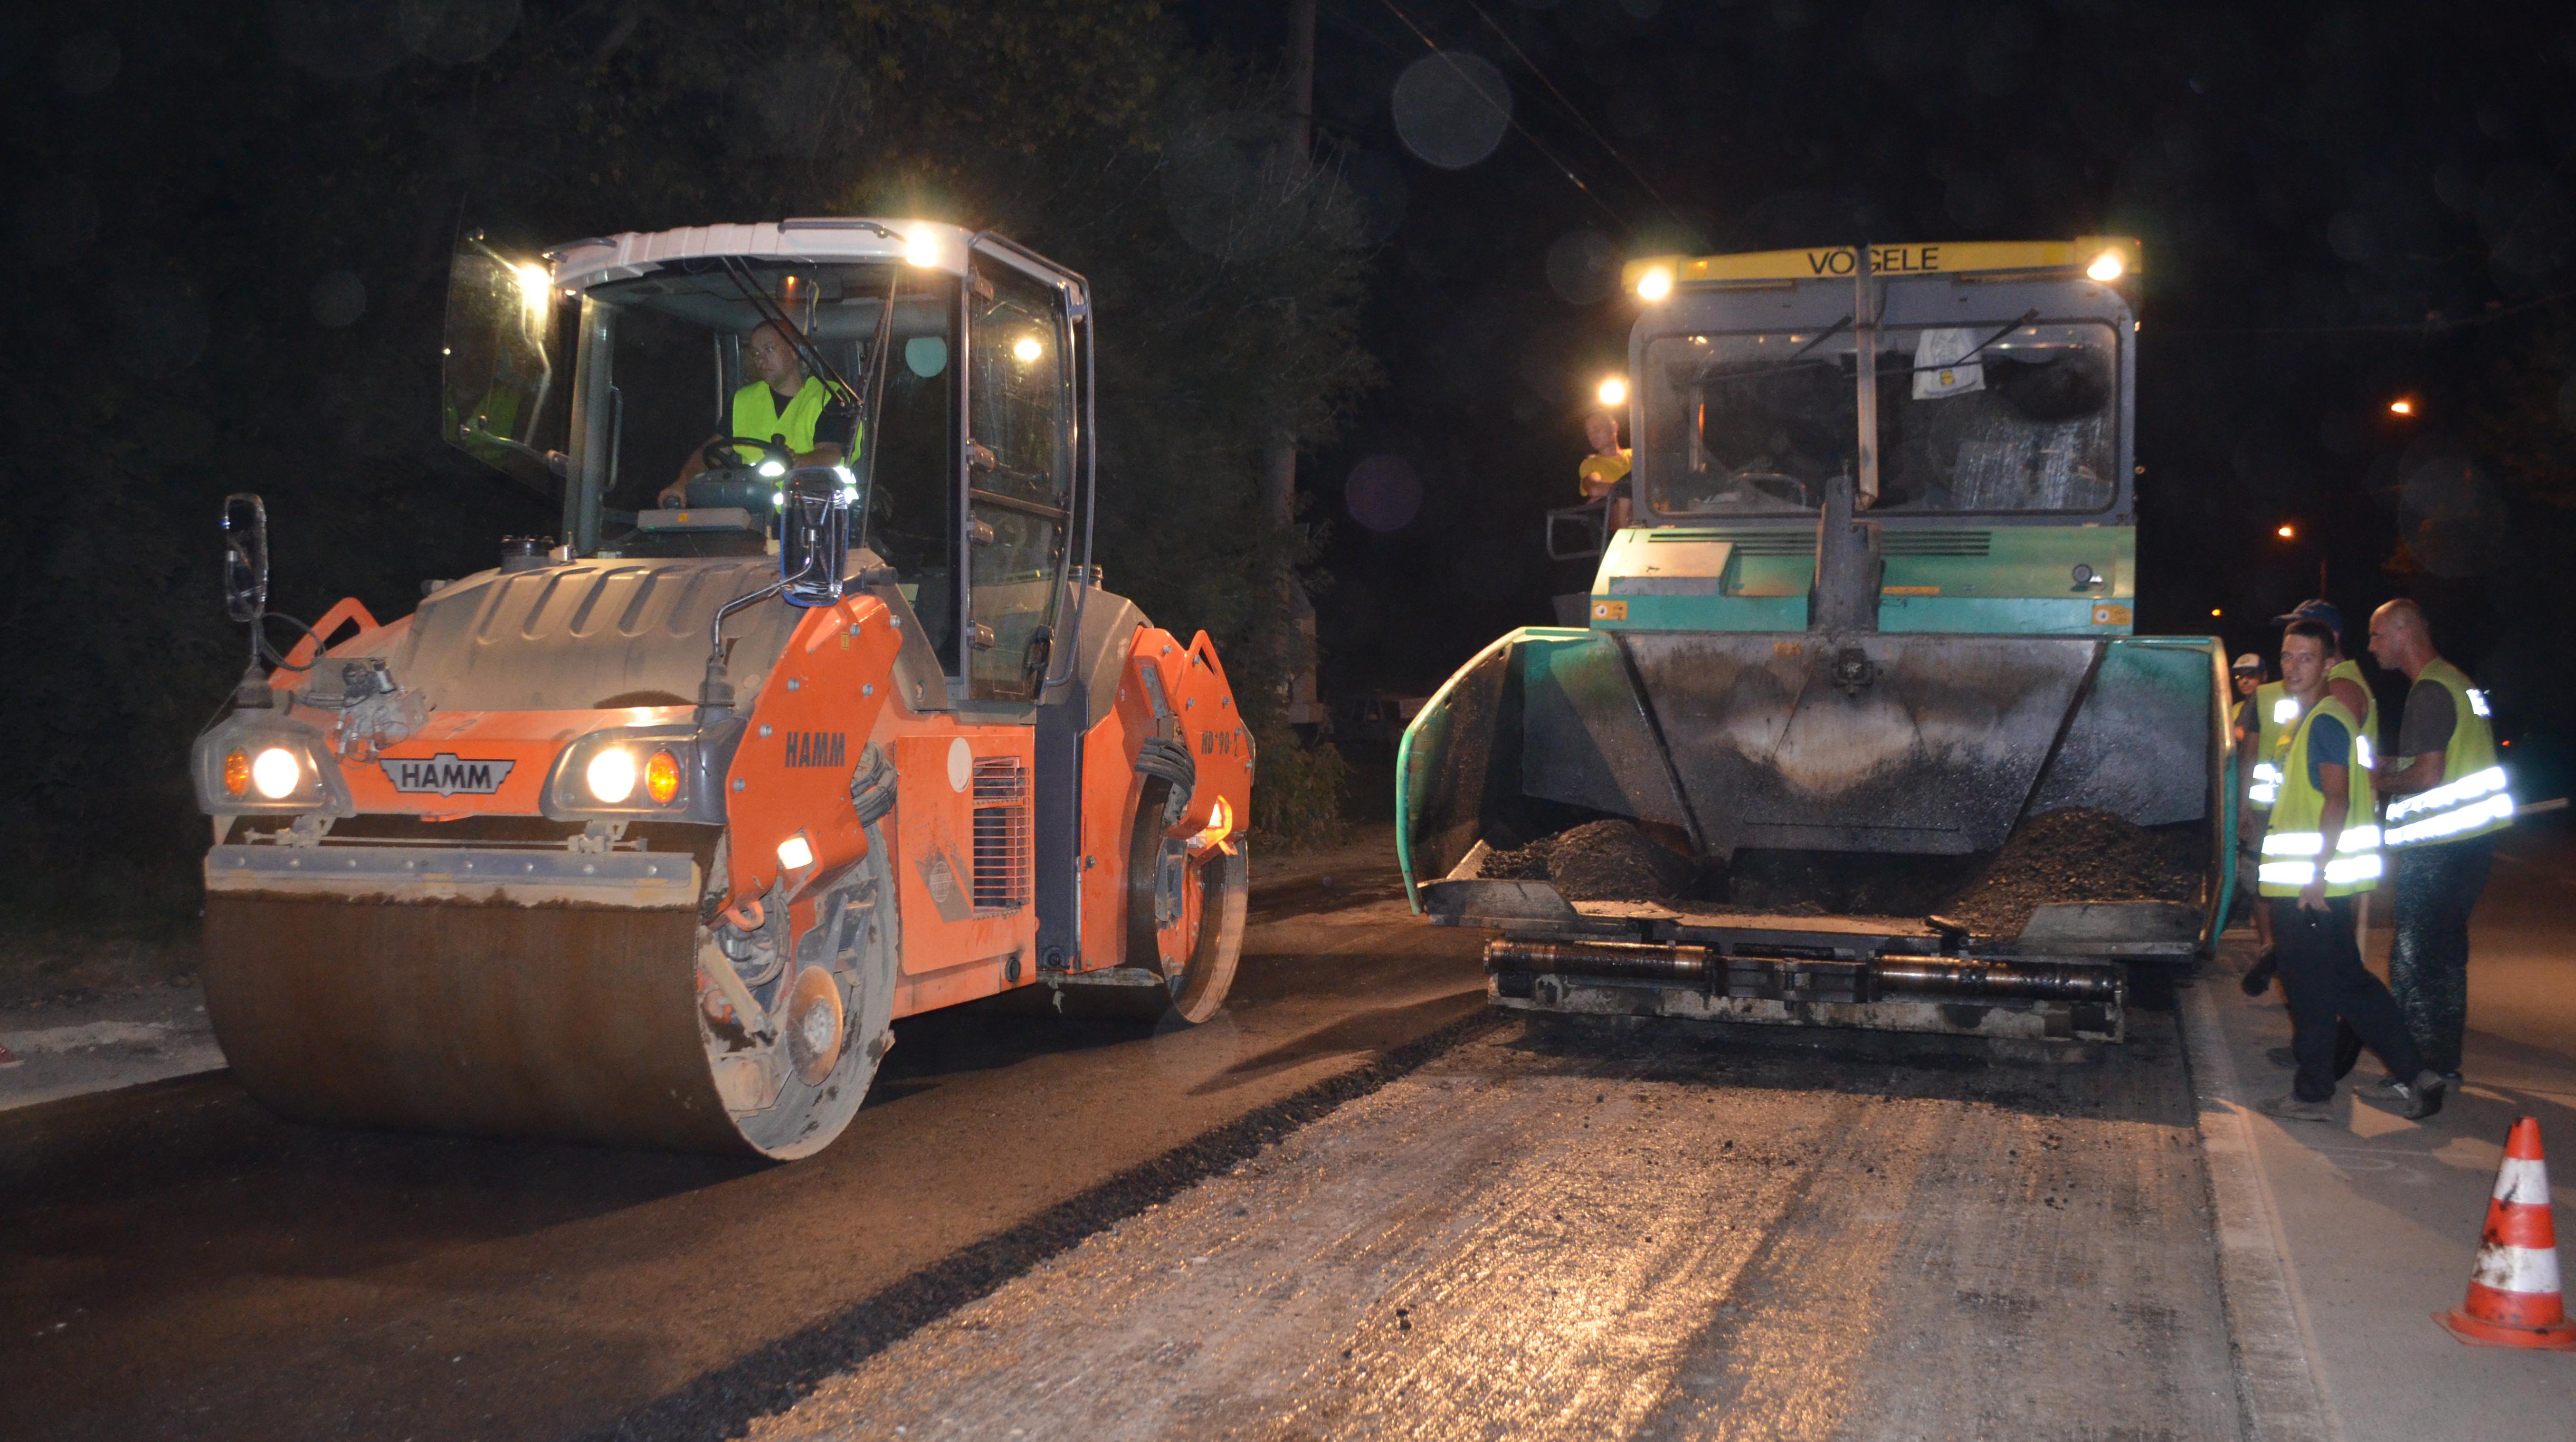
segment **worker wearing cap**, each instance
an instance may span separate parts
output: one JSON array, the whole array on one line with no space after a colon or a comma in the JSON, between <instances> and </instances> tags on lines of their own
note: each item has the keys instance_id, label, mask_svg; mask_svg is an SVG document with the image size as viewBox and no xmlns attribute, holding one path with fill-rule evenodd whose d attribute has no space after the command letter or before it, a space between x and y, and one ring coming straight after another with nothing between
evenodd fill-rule
<instances>
[{"instance_id":1,"label":"worker wearing cap","mask_svg":"<svg viewBox=\"0 0 2576 1442\"><path fill-rule=\"evenodd\" d=\"M2326 676L2334 656L2334 634L2322 620L2300 619L2290 623L2280 649L2284 682L2301 708L2284 757L2282 781L2262 850L2258 889L2273 913L2279 970L2291 1011L2296 1072L2291 1093L2264 1103L2263 1111L2289 1119L2331 1122L2339 1020L2383 1060L2411 1119L2433 1115L2443 1103L2444 1078L2426 1069L2390 991L2363 966L2353 925L2353 898L2376 885L2382 867L2369 770L2359 764L2361 718L2330 689Z\"/></svg>"},{"instance_id":2,"label":"worker wearing cap","mask_svg":"<svg viewBox=\"0 0 2576 1442\"><path fill-rule=\"evenodd\" d=\"M730 408L730 437L777 443L790 452L794 466L831 465L843 458L841 445L817 438L849 428L849 408L835 404L829 386L808 373L794 341L777 322L763 322L745 338L742 348L743 366L754 378L734 392ZM663 505L685 505L687 483L705 470L704 449L728 438L717 434L686 458L675 481L660 494ZM747 447L736 447L746 465L756 462L760 454Z\"/></svg>"},{"instance_id":3,"label":"worker wearing cap","mask_svg":"<svg viewBox=\"0 0 2576 1442\"><path fill-rule=\"evenodd\" d=\"M2264 663L2254 651L2239 655L2231 667L2231 678L2239 699L2234 709L2233 724L2241 777L2236 866L2237 881L2259 939L2258 966L2269 968L2273 960L2274 946L2268 910L2260 904L2257 883L2260 845L2268 814L2277 793L2279 746L2288 729L2268 714L2271 701L2287 695L2279 683L2264 681Z\"/></svg>"},{"instance_id":4,"label":"worker wearing cap","mask_svg":"<svg viewBox=\"0 0 2576 1442\"><path fill-rule=\"evenodd\" d=\"M2344 652L2339 608L2321 598L2303 601L2290 612L2273 619L2284 627L2305 620L2326 626L2329 639L2327 690L2357 716L2361 722L2355 743L2359 751L2359 765L2366 770L2372 765L2379 732L2376 701L2358 665ZM2280 682L2257 688L2257 696L2265 701L2260 714L2271 729L2269 746L2258 736L2257 773L2269 768L2274 774L2258 777L2257 805L2268 812L2273 804L2269 794L2279 785L2280 755L2303 712L2301 702ZM2259 996L2268 987L2276 969L2269 945L2239 983L2248 996ZM2358 1054L2358 1046L2346 1038L2337 1073L2339 1077Z\"/></svg>"},{"instance_id":5,"label":"worker wearing cap","mask_svg":"<svg viewBox=\"0 0 2576 1442\"><path fill-rule=\"evenodd\" d=\"M1578 469L1581 493L1587 502L1606 499L1604 539L1629 526L1633 509L1633 481L1631 477L1631 452L1619 446L1617 418L1606 412L1596 412L1587 417L1586 432L1593 451L1582 459Z\"/></svg>"},{"instance_id":6,"label":"worker wearing cap","mask_svg":"<svg viewBox=\"0 0 2576 1442\"><path fill-rule=\"evenodd\" d=\"M2398 599L2379 607L2370 622L2370 650L2381 665L2406 673L2410 682L2394 754L2377 768L2374 783L2390 795L2383 838L2394 863L2394 931L2389 960L2389 984L2427 1066L2458 1080L2464 1035L2470 913L2490 874L2497 835L2510 825L2514 804L2501 766L2484 693L2435 650L2423 610L2412 600Z\"/></svg>"}]
</instances>

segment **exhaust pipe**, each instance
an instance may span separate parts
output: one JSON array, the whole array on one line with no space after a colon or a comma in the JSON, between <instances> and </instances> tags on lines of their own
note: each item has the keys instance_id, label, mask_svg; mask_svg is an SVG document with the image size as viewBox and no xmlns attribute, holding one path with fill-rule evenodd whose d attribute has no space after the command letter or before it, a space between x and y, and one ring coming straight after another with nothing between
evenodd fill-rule
<instances>
[{"instance_id":1,"label":"exhaust pipe","mask_svg":"<svg viewBox=\"0 0 2576 1442\"><path fill-rule=\"evenodd\" d=\"M1485 965L1490 974L1519 978L1546 975L1606 979L1689 983L1729 995L1762 996L1790 992L1818 994L1820 998L1868 1003L1892 995L1969 1001L2032 1000L2111 1003L2121 999L2122 976L2115 966L1898 957L1845 961L1719 955L1696 945L1604 942L1540 942L1498 938L1487 943Z\"/></svg>"}]
</instances>

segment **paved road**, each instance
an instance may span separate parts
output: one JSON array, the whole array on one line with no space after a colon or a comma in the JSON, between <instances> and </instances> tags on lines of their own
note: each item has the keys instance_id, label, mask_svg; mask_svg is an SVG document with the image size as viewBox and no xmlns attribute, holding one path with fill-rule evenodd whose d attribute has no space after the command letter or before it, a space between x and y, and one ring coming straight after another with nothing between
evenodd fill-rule
<instances>
[{"instance_id":1,"label":"paved road","mask_svg":"<svg viewBox=\"0 0 2576 1442\"><path fill-rule=\"evenodd\" d=\"M2087 1065L2012 1068L1971 1047L1797 1042L1564 1022L1505 1026L1471 1040L1237 1169L1086 1243L834 1379L791 1413L754 1426L753 1438L1600 1438L2234 1437L2240 1433L2197 1144L2168 1016L2148 1019L2132 1047Z\"/></svg>"},{"instance_id":2,"label":"paved road","mask_svg":"<svg viewBox=\"0 0 2576 1442\"><path fill-rule=\"evenodd\" d=\"M1415 922L1382 863L1273 877L1260 890L1235 1007L1211 1027L1165 1034L959 1012L906 1022L879 1090L840 1145L796 1167L292 1127L270 1120L219 1073L0 1115L0 1435L39 1437L484 1437L805 1435L1312 1436L2235 1436L2239 1430L2190 1101L2170 1016L2140 1016L2132 1045L2068 1065L2012 1064L1970 1044L1828 1033L1731 1034L1507 1022L1482 1012L1475 939Z\"/></svg>"},{"instance_id":3,"label":"paved road","mask_svg":"<svg viewBox=\"0 0 2576 1442\"><path fill-rule=\"evenodd\" d=\"M2563 1262L2576 1256L2576 988L2576 960L2566 944L2576 908L2576 836L2555 819L2519 824L2502 845L2493 878L2474 916L2465 1086L2432 1120L2408 1123L2377 1086L2377 1060L2364 1060L2338 1098L2332 1124L2281 1122L2250 1113L2241 1122L2273 1207L2267 1222L2301 1311L2317 1390L2348 1442L2407 1442L2432 1437L2559 1438L2575 1436L2576 1357L2461 1346L2435 1327L2428 1314L2462 1303L2506 1135L2516 1116L2536 1116L2549 1151ZM2290 1075L2265 1055L2290 1037L2278 990L2249 1001L2231 981L2252 960L2250 941L2232 943L2206 992L2235 1076L2237 1101L2251 1103L2286 1091ZM2375 906L2371 951L2383 960L2390 937L2385 892Z\"/></svg>"},{"instance_id":4,"label":"paved road","mask_svg":"<svg viewBox=\"0 0 2576 1442\"><path fill-rule=\"evenodd\" d=\"M1389 865L1374 850L1365 866L1312 862L1273 876L1259 891L1230 1011L1206 1027L1174 1033L1060 1019L954 1012L907 1020L867 1108L825 1156L793 1166L290 1126L274 1120L220 1073L0 1113L0 1437L567 1437L625 1421L632 1435L701 1436L786 1404L804 1382L1101 1226L1171 1193L1378 1079L1389 1054L1482 1010L1476 939L1412 923Z\"/></svg>"}]
</instances>

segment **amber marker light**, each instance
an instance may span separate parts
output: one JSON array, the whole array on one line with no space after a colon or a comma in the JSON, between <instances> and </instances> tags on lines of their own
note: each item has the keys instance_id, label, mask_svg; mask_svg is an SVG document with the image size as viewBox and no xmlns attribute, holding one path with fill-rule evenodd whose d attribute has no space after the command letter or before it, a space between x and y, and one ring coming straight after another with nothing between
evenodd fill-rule
<instances>
[{"instance_id":1,"label":"amber marker light","mask_svg":"<svg viewBox=\"0 0 2576 1442\"><path fill-rule=\"evenodd\" d=\"M678 793L680 782L680 768L675 758L667 751L656 751L649 759L645 768L645 787L648 795L656 804L669 804Z\"/></svg>"},{"instance_id":2,"label":"amber marker light","mask_svg":"<svg viewBox=\"0 0 2576 1442\"><path fill-rule=\"evenodd\" d=\"M250 759L246 752L236 749L228 753L224 758L222 768L222 782L228 794L238 797L246 795L251 783L252 776Z\"/></svg>"},{"instance_id":3,"label":"amber marker light","mask_svg":"<svg viewBox=\"0 0 2576 1442\"><path fill-rule=\"evenodd\" d=\"M1616 408L1626 404L1629 397L1629 386L1625 376L1613 375L1603 379L1598 385L1596 393L1601 404L1606 407Z\"/></svg>"}]
</instances>

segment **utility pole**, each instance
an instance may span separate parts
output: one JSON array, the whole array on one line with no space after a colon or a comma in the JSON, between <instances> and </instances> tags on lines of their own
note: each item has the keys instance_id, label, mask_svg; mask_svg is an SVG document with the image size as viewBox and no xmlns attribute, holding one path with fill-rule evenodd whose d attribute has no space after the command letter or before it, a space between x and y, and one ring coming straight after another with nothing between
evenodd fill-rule
<instances>
[{"instance_id":1,"label":"utility pole","mask_svg":"<svg viewBox=\"0 0 2576 1442\"><path fill-rule=\"evenodd\" d=\"M1288 0L1286 49L1287 113L1279 159L1285 178L1311 162L1317 0ZM1282 558L1272 585L1273 600L1287 618L1289 642L1284 718L1292 725L1318 725L1325 719L1317 689L1313 609L1295 575L1293 565ZM1260 496L1263 512L1284 535L1294 531L1298 439L1283 424L1263 453Z\"/></svg>"}]
</instances>

